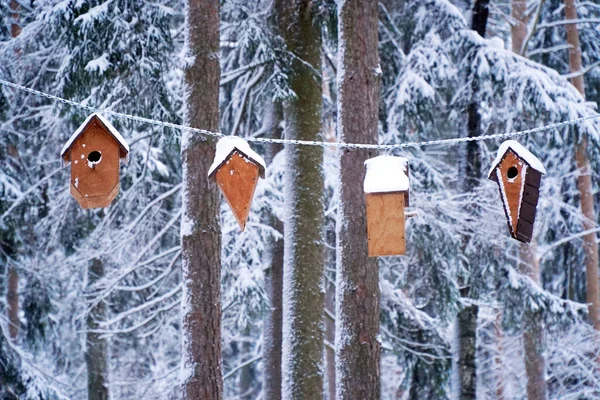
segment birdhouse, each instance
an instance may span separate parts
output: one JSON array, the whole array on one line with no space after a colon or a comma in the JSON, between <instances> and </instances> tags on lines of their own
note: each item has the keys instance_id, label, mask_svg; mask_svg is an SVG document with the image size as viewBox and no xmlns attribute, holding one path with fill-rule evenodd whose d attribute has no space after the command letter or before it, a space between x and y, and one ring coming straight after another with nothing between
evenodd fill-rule
<instances>
[{"instance_id":1,"label":"birdhouse","mask_svg":"<svg viewBox=\"0 0 600 400\"><path fill-rule=\"evenodd\" d=\"M117 195L119 190L119 165L121 159L127 159L129 152L128 144L110 122L99 114L95 113L88 117L70 138L61 150L61 157L65 163L71 162L71 176L70 193L84 209L107 207Z\"/></svg>"},{"instance_id":2,"label":"birdhouse","mask_svg":"<svg viewBox=\"0 0 600 400\"><path fill-rule=\"evenodd\" d=\"M366 198L367 231L368 239L368 251L370 257L379 256L400 255L406 253L405 236L405 219L404 208L409 206L409 193L408 160L405 158L385 155L365 160L366 172L364 183L364 190Z\"/></svg>"},{"instance_id":3,"label":"birdhouse","mask_svg":"<svg viewBox=\"0 0 600 400\"><path fill-rule=\"evenodd\" d=\"M266 166L262 157L252 150L246 141L239 137L228 136L220 139L217 144L214 162L211 166L208 174L209 178L214 178L219 188L223 194L235 217L242 231L244 231L251 204L258 181L258 177L264 178Z\"/></svg>"},{"instance_id":4,"label":"birdhouse","mask_svg":"<svg viewBox=\"0 0 600 400\"><path fill-rule=\"evenodd\" d=\"M522 242L529 243L532 237L537 205L539 196L539 190L542 174L546 174L546 170L538 158L516 141L508 140L501 144L497 156L491 167L488 177L497 183L507 219L509 230L512 237Z\"/></svg>"}]
</instances>

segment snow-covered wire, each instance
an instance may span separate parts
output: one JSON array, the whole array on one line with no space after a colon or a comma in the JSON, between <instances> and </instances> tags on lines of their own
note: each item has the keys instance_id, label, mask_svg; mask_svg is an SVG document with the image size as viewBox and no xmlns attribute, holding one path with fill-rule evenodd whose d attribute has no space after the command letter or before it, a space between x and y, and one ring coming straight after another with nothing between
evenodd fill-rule
<instances>
[{"instance_id":1,"label":"snow-covered wire","mask_svg":"<svg viewBox=\"0 0 600 400\"><path fill-rule=\"evenodd\" d=\"M316 141L283 139L252 137L245 138L245 140L252 142L314 146L359 149L370 149L389 150L412 147L420 147L434 145L452 145L467 142L509 138L527 135L564 127L595 119L600 119L600 114L594 114L582 117L559 122L525 130L470 137L464 137L394 144L374 144ZM90 111L111 115L115 117L164 127L179 130L184 130L207 136L216 137L227 136L220 132L211 131L168 122L161 121L118 112L106 109L100 109L56 96L1 79L0 84L35 95Z\"/></svg>"}]
</instances>

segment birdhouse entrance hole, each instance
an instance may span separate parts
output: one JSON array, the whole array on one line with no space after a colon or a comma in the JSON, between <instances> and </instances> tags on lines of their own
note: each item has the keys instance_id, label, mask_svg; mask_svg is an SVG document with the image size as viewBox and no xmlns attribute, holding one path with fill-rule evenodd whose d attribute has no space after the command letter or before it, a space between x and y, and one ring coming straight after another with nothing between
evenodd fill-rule
<instances>
[{"instance_id":1,"label":"birdhouse entrance hole","mask_svg":"<svg viewBox=\"0 0 600 400\"><path fill-rule=\"evenodd\" d=\"M88 161L92 163L99 163L101 159L102 156L100 152L98 151L93 151L89 153L88 157Z\"/></svg>"},{"instance_id":2,"label":"birdhouse entrance hole","mask_svg":"<svg viewBox=\"0 0 600 400\"><path fill-rule=\"evenodd\" d=\"M509 179L513 179L516 178L519 172L518 168L515 166L513 166L509 168L507 172L507 176Z\"/></svg>"}]
</instances>

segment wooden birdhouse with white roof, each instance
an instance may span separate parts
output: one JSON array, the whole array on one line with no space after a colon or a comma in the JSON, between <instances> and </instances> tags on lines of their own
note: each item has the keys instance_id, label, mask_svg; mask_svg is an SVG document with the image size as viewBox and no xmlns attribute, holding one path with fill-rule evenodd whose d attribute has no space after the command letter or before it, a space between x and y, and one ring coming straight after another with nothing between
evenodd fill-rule
<instances>
[{"instance_id":1,"label":"wooden birdhouse with white roof","mask_svg":"<svg viewBox=\"0 0 600 400\"><path fill-rule=\"evenodd\" d=\"M227 136L220 139L216 146L215 159L209 170L208 177L214 178L231 209L242 231L244 231L259 176L264 179L266 167L263 158L251 149L247 142L240 137L232 136Z\"/></svg>"},{"instance_id":2,"label":"wooden birdhouse with white roof","mask_svg":"<svg viewBox=\"0 0 600 400\"><path fill-rule=\"evenodd\" d=\"M71 177L70 192L83 209L107 207L117 195L119 190L119 168L121 159L127 159L129 152L128 144L110 122L99 114L95 113L87 118L71 137L61 150L61 157L65 163L71 162Z\"/></svg>"},{"instance_id":3,"label":"wooden birdhouse with white roof","mask_svg":"<svg viewBox=\"0 0 600 400\"><path fill-rule=\"evenodd\" d=\"M364 183L364 190L366 198L367 229L368 241L369 257L380 256L401 255L406 253L405 234L405 217L404 208L409 206L409 181L408 160L405 158L385 155L365 160L366 172Z\"/></svg>"},{"instance_id":4,"label":"wooden birdhouse with white roof","mask_svg":"<svg viewBox=\"0 0 600 400\"><path fill-rule=\"evenodd\" d=\"M497 183L507 219L509 230L512 237L522 242L530 243L533 233L533 226L536 214L536 209L538 202L541 177L546 171L540 160L519 143L513 140L503 142L498 151L497 156L490 169L488 177Z\"/></svg>"}]
</instances>

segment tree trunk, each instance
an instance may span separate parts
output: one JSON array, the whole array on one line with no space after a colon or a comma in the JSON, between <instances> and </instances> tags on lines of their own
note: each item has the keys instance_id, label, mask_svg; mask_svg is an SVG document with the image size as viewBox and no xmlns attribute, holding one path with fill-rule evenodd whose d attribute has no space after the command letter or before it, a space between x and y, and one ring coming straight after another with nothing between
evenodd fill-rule
<instances>
[{"instance_id":1,"label":"tree trunk","mask_svg":"<svg viewBox=\"0 0 600 400\"><path fill-rule=\"evenodd\" d=\"M286 218L284 222L285 239L284 269L282 378L284 399L306 399L317 400L323 398L323 317L324 297L322 287L324 267L324 251L322 227L323 221L323 195L324 183L322 167L323 154L322 147L286 145L287 166L286 170L285 199ZM319 11L319 2L315 0L275 0L280 33L284 39L289 52L294 55L290 67L290 87L297 96L284 104L285 127L285 139L322 140L321 116L322 94L320 81L321 27L313 21Z\"/></svg>"},{"instance_id":2,"label":"tree trunk","mask_svg":"<svg viewBox=\"0 0 600 400\"><path fill-rule=\"evenodd\" d=\"M326 290L325 307L328 313L325 317L325 336L327 341L333 346L335 342L335 320L329 315L335 315L335 286L326 283ZM329 346L325 346L326 383L327 400L335 400L336 392L336 373L335 350Z\"/></svg>"},{"instance_id":3,"label":"tree trunk","mask_svg":"<svg viewBox=\"0 0 600 400\"><path fill-rule=\"evenodd\" d=\"M458 357L459 395L459 399L464 400L476 400L476 337L478 306L472 305L464 308L458 313L457 322L458 350Z\"/></svg>"},{"instance_id":4,"label":"tree trunk","mask_svg":"<svg viewBox=\"0 0 600 400\"><path fill-rule=\"evenodd\" d=\"M9 266L7 276L7 290L6 294L8 310L9 331L9 335L12 340L16 339L20 328L19 309L19 297L18 293L19 285L19 276L17 271L14 266Z\"/></svg>"},{"instance_id":5,"label":"tree trunk","mask_svg":"<svg viewBox=\"0 0 600 400\"><path fill-rule=\"evenodd\" d=\"M476 396L477 382L476 359L477 338L476 337L478 312L477 304L466 305L457 315L458 356L457 365L459 392L459 400L475 400ZM481 178L481 156L478 142L472 141L466 144L466 168L462 186L464 193L470 193L478 186ZM468 107L468 119L467 128L469 137L481 136L481 117L479 113L479 91L477 80L473 80L473 98ZM480 36L485 37L489 11L489 0L476 0L473 7L472 22L472 27ZM471 297L470 282L463 282L460 296L467 299ZM476 259L471 259L470 263L475 263Z\"/></svg>"},{"instance_id":6,"label":"tree trunk","mask_svg":"<svg viewBox=\"0 0 600 400\"><path fill-rule=\"evenodd\" d=\"M527 386L528 400L546 400L547 386L545 379L545 359L543 351L545 345L542 316L526 308L523 324L524 355L527 379ZM516 54L522 54L527 33L526 0L512 0L512 15L515 20L511 30L513 44L512 49ZM519 249L520 258L519 267L519 272L526 275L540 285L539 261L537 257L537 248L536 241L532 240L530 244L520 242Z\"/></svg>"},{"instance_id":7,"label":"tree trunk","mask_svg":"<svg viewBox=\"0 0 600 400\"><path fill-rule=\"evenodd\" d=\"M183 176L183 208L181 232L183 295L183 315L182 338L183 346L181 379L184 400L206 399L217 400L222 398L223 390L221 352L221 310L220 285L221 267L220 263L221 237L219 214L220 200L216 185L208 180L207 174L215 154L215 142L195 133L183 130L181 147ZM189 61L185 69L185 120L186 124L198 128L215 131L219 128L219 106L218 102L220 73L219 58L219 0L188 0L186 11L186 37Z\"/></svg>"},{"instance_id":8,"label":"tree trunk","mask_svg":"<svg viewBox=\"0 0 600 400\"><path fill-rule=\"evenodd\" d=\"M511 0L511 12L513 20L511 26L512 51L517 54L522 54L523 47L527 34L527 0Z\"/></svg>"},{"instance_id":9,"label":"tree trunk","mask_svg":"<svg viewBox=\"0 0 600 400\"><path fill-rule=\"evenodd\" d=\"M366 205L361 183L365 175L364 161L376 155L375 150L357 149L343 149L340 153L340 204L338 214L337 238L336 309L336 355L337 399L378 399L380 395L380 344L377 339L379 332L379 310L380 296L377 258L369 258L366 230ZM378 41L378 0L348 0L339 4L338 15L339 70L338 83L338 124L339 140L344 142L377 143L381 72L379 66Z\"/></svg>"},{"instance_id":10,"label":"tree trunk","mask_svg":"<svg viewBox=\"0 0 600 400\"><path fill-rule=\"evenodd\" d=\"M264 365L263 376L263 393L265 400L280 400L282 395L281 367L282 363L282 328L283 306L282 302L283 286L284 239L277 240L273 239L269 245L270 249L269 269L265 270L265 289L269 303L269 308L265 316L263 331L263 361ZM275 103L269 109L266 129L269 137L280 138L279 124L282 118L281 104ZM283 224L275 215L271 214L267 217L267 223L277 231L283 233ZM270 164L277 152L281 150L281 146L273 144L268 147L265 161Z\"/></svg>"},{"instance_id":11,"label":"tree trunk","mask_svg":"<svg viewBox=\"0 0 600 400\"><path fill-rule=\"evenodd\" d=\"M596 232L584 236L584 248L587 284L587 299L589 316L595 330L600 331L600 292L598 246L596 242ZM579 173L577 184L581 199L581 206L584 217L583 230L590 230L596 228L596 216L594 208L593 190L590 164L587 152L588 142L587 136L583 135L576 147L576 163ZM569 61L571 73L583 72L582 57L577 25L573 23L566 25L568 44L572 46L569 50ZM577 20L577 14L575 0L564 0L565 8L565 16L567 20ZM580 75L572 78L571 82L585 99L584 75Z\"/></svg>"},{"instance_id":12,"label":"tree trunk","mask_svg":"<svg viewBox=\"0 0 600 400\"><path fill-rule=\"evenodd\" d=\"M7 273L7 289L6 296L8 309L7 309L9 325L9 335L11 339L15 340L18 334L20 326L19 311L19 297L18 293L19 285L19 274L14 266L9 265ZM11 15L11 34L12 38L16 38L21 33L21 27L19 23L21 8L20 4L14 0L10 0L9 6L12 12ZM20 55L18 51L14 54L17 59Z\"/></svg>"},{"instance_id":13,"label":"tree trunk","mask_svg":"<svg viewBox=\"0 0 600 400\"><path fill-rule=\"evenodd\" d=\"M502 317L502 312L498 309L494 323L494 329L496 344L496 355L494 359L494 364L496 376L496 400L504 400L505 398L504 394L505 390L504 377L503 349L503 333L501 321Z\"/></svg>"},{"instance_id":14,"label":"tree trunk","mask_svg":"<svg viewBox=\"0 0 600 400\"><path fill-rule=\"evenodd\" d=\"M93 331L99 330L100 322L106 320L106 304L103 300L95 306L90 312L87 317L86 350L85 354L88 376L88 400L109 400L108 372L108 343L106 338L102 338L102 334ZM104 267L103 262L99 259L94 259L88 269L88 286L92 287L100 278L104 276Z\"/></svg>"},{"instance_id":15,"label":"tree trunk","mask_svg":"<svg viewBox=\"0 0 600 400\"><path fill-rule=\"evenodd\" d=\"M543 326L542 314L526 309L523 321L523 331L524 355L527 379L527 388L528 400L546 400L547 386L545 379L545 358L543 354L545 340ZM528 276L537 283L540 284L540 278L539 261L536 255L537 246L533 240L529 245L524 243L520 245L520 254L519 271Z\"/></svg>"}]
</instances>

